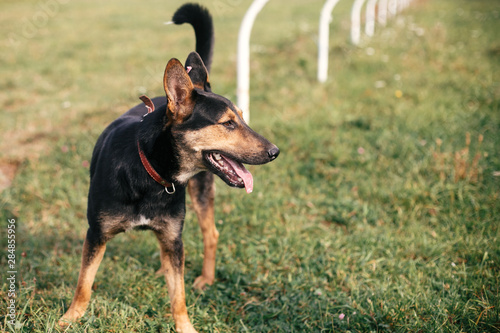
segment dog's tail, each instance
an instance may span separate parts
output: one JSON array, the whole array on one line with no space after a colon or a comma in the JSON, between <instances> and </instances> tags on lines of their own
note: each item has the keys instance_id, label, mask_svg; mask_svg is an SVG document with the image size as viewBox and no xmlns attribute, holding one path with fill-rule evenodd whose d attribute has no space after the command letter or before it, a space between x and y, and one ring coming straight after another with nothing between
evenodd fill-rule
<instances>
[{"instance_id":1,"label":"dog's tail","mask_svg":"<svg viewBox=\"0 0 500 333\"><path fill-rule=\"evenodd\" d=\"M188 23L192 25L194 29L196 38L196 51L202 59L208 71L210 71L212 61L214 42L214 32L212 18L208 10L200 5L193 3L188 3L181 6L175 13L172 18L173 23L179 25L184 23Z\"/></svg>"}]
</instances>

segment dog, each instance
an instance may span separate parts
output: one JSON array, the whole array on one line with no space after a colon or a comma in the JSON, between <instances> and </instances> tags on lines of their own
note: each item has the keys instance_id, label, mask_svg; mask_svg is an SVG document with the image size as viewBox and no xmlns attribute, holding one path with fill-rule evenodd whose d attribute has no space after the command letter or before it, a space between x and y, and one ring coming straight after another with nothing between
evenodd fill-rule
<instances>
[{"instance_id":1,"label":"dog","mask_svg":"<svg viewBox=\"0 0 500 333\"><path fill-rule=\"evenodd\" d=\"M212 92L208 75L212 59L214 40L212 19L207 9L195 4L185 4L178 9L172 18L175 24L190 23L194 28L196 39L196 51L189 54L184 67L178 59L171 59L166 66L163 81L166 97L149 98L141 95L143 103L134 107L110 124L99 137L93 152L90 168L90 183L87 215L89 226L83 246L81 268L73 301L58 323L63 326L82 317L88 305L95 276L104 254L107 242L119 233L134 229L152 230L156 236L160 245L161 270L165 277L171 301L171 309L177 332L196 332L189 319L186 309L184 279L184 255L182 233L185 214L185 193L187 187L203 234L204 258L201 276L195 280L194 287L200 289L214 282L215 270L215 258L218 235L214 222L214 173L231 187L245 188L248 193L253 190L253 177L243 164L259 165L275 160L280 151L276 146L254 131L244 122L241 110L227 99Z\"/></svg>"}]
</instances>

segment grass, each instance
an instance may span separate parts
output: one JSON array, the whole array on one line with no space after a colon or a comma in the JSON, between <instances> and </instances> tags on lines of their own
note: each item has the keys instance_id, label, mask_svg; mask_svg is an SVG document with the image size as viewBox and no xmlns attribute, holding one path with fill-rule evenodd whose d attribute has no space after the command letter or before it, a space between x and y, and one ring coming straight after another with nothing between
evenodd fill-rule
<instances>
[{"instance_id":1,"label":"grass","mask_svg":"<svg viewBox=\"0 0 500 333\"><path fill-rule=\"evenodd\" d=\"M252 35L251 125L281 148L280 158L268 165L250 168L255 178L255 190L250 196L217 182L216 224L221 234L218 250L216 283L200 295L189 287L201 270L203 247L195 216L189 208L184 233L188 314L198 330L209 332L496 332L500 331L500 177L500 38L500 2L488 0L414 1L410 8L356 48L348 43L350 2L340 2L334 13L331 31L329 82L321 86L315 80L317 22L323 1L275 1L270 1L259 16ZM78 273L82 242L86 231L85 217L89 159L96 139L107 124L136 103L140 94L160 95L163 67L172 56L183 60L195 44L191 27L162 25L182 1L73 2L18 1L1 3L0 29L3 33L0 74L0 131L0 170L8 177L0 197L2 226L15 217L17 249L17 325L8 327L4 310L9 286L3 278L0 287L0 330L23 332L58 332L56 323L71 301ZM89 310L72 332L174 332L165 282L153 274L159 267L158 245L150 232L135 232L120 235L110 242L97 277ZM207 1L214 15L217 41L211 82L215 91L235 100L236 31L250 1ZM2 249L7 249L7 228L0 228ZM2 253L0 265L7 272L7 256ZM56 6L42 11L47 2Z\"/></svg>"}]
</instances>

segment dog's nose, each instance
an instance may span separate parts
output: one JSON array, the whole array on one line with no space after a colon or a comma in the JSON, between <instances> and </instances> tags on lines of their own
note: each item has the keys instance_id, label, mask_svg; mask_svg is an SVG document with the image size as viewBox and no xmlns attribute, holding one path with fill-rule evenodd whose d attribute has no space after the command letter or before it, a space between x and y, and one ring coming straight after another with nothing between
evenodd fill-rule
<instances>
[{"instance_id":1,"label":"dog's nose","mask_svg":"<svg viewBox=\"0 0 500 333\"><path fill-rule=\"evenodd\" d=\"M279 148L275 146L268 151L268 155L271 161L277 158L280 152Z\"/></svg>"}]
</instances>

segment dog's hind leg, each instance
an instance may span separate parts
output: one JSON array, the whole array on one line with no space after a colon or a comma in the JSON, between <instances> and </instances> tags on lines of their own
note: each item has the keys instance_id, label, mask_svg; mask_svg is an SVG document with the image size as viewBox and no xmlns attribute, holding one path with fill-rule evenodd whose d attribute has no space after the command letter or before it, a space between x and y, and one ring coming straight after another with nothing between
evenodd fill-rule
<instances>
[{"instance_id":1,"label":"dog's hind leg","mask_svg":"<svg viewBox=\"0 0 500 333\"><path fill-rule=\"evenodd\" d=\"M219 234L215 226L214 217L214 200L215 192L214 175L209 172L202 172L191 178L188 184L188 190L194 206L203 235L204 251L204 257L202 270L202 274L194 282L193 287L200 290L209 285L213 284L215 276L216 251Z\"/></svg>"},{"instance_id":2,"label":"dog's hind leg","mask_svg":"<svg viewBox=\"0 0 500 333\"><path fill-rule=\"evenodd\" d=\"M81 266L75 294L72 302L69 308L59 321L59 325L64 326L77 320L84 315L91 296L91 291L94 279L104 254L106 246L104 242L100 242L93 232L89 229L83 246Z\"/></svg>"},{"instance_id":3,"label":"dog's hind leg","mask_svg":"<svg viewBox=\"0 0 500 333\"><path fill-rule=\"evenodd\" d=\"M184 272L184 251L181 233L182 227L177 230L178 232L174 231L175 225L171 225L167 229L155 232L159 242L160 246L161 261L162 271L165 277L171 302L171 310L177 332L188 333L192 333L196 331L190 322L187 312L185 297ZM182 220L179 224L182 226Z\"/></svg>"}]
</instances>

